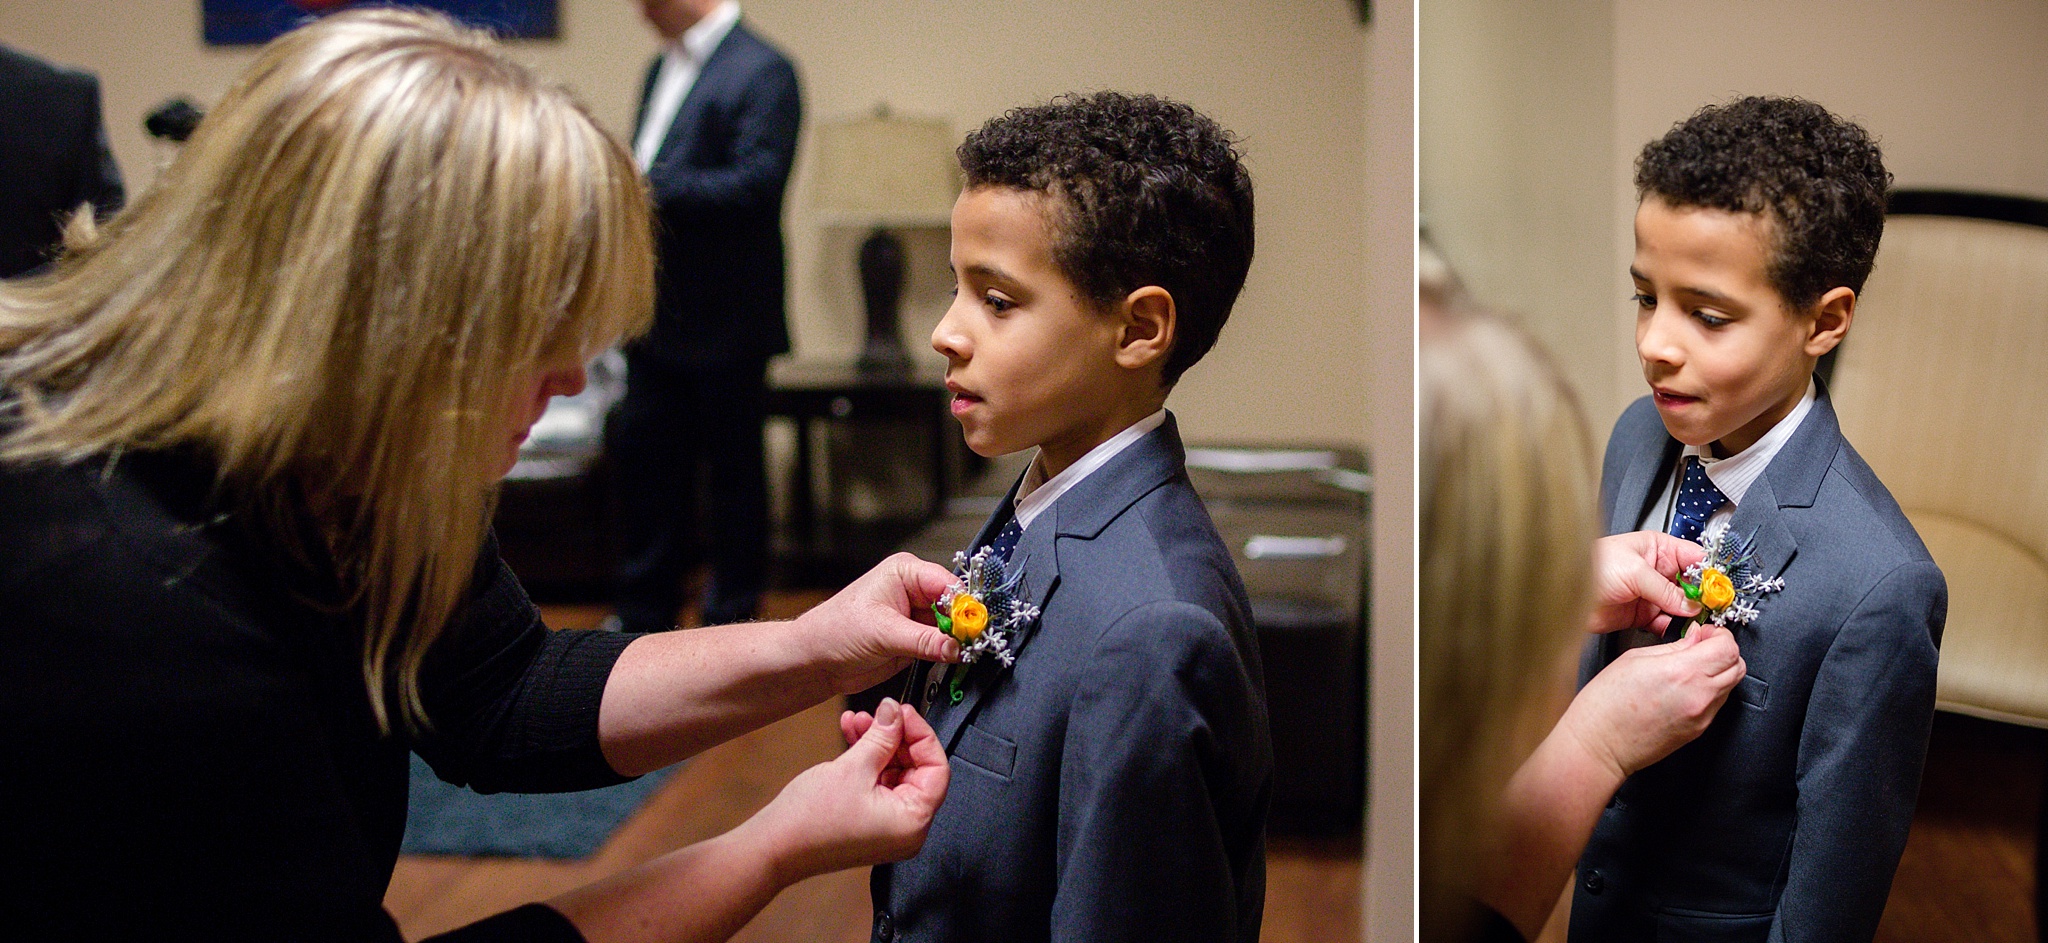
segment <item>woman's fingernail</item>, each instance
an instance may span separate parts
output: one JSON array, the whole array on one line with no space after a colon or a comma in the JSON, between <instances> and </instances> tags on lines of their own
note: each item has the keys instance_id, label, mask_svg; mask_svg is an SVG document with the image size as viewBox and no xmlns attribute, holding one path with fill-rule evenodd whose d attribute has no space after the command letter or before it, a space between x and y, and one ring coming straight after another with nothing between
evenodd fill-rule
<instances>
[{"instance_id":1,"label":"woman's fingernail","mask_svg":"<svg viewBox=\"0 0 2048 943\"><path fill-rule=\"evenodd\" d=\"M887 726L896 722L899 712L897 702L892 698L884 698L876 710L875 717L876 725Z\"/></svg>"}]
</instances>

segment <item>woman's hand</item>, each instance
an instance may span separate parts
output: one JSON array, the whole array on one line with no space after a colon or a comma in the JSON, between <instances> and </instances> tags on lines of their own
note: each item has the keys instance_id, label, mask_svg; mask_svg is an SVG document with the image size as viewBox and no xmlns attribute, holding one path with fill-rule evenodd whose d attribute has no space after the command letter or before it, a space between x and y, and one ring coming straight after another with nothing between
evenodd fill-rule
<instances>
[{"instance_id":1,"label":"woman's hand","mask_svg":"<svg viewBox=\"0 0 2048 943\"><path fill-rule=\"evenodd\" d=\"M1588 621L1588 631L1600 634L1626 628L1641 628L1662 635L1674 614L1688 617L1699 613L1699 604L1687 598L1675 583L1676 575L1705 556L1705 551L1697 544L1663 533L1641 531L1600 538L1593 543L1594 607Z\"/></svg>"},{"instance_id":2,"label":"woman's hand","mask_svg":"<svg viewBox=\"0 0 2048 943\"><path fill-rule=\"evenodd\" d=\"M852 694L884 681L916 659L944 662L958 661L959 644L930 624L930 607L955 579L951 571L907 553L897 553L886 559L837 594L800 616L794 624L810 664L827 673L830 686L837 694Z\"/></svg>"},{"instance_id":3,"label":"woman's hand","mask_svg":"<svg viewBox=\"0 0 2048 943\"><path fill-rule=\"evenodd\" d=\"M839 869L907 858L918 850L947 789L948 762L930 725L914 711L885 700L857 743L839 757L798 774L766 807L735 829L553 898L548 904L568 918L591 943L625 943L629 941L712 941L729 939L783 888L809 877Z\"/></svg>"},{"instance_id":4,"label":"woman's hand","mask_svg":"<svg viewBox=\"0 0 2048 943\"><path fill-rule=\"evenodd\" d=\"M801 773L766 807L740 829L755 831L785 883L844 868L900 860L916 854L945 795L950 773L947 758L931 726L913 709L886 698L845 754Z\"/></svg>"},{"instance_id":5,"label":"woman's hand","mask_svg":"<svg viewBox=\"0 0 2048 943\"><path fill-rule=\"evenodd\" d=\"M1600 672L1574 698L1562 719L1511 779L1501 801L1500 843L1482 869L1480 897L1533 940L1542 928L1604 808L1627 777L1701 735L1747 670L1730 632L1718 626L1699 626L1675 643L1631 649Z\"/></svg>"},{"instance_id":6,"label":"woman's hand","mask_svg":"<svg viewBox=\"0 0 2048 943\"><path fill-rule=\"evenodd\" d=\"M1746 666L1730 631L1716 625L1695 626L1685 637L1669 644L1645 646L1627 651L1595 676L1576 696L1558 725L1558 732L1571 735L1589 755L1606 765L1618 781L1661 759L1703 733L1737 683L1746 675Z\"/></svg>"}]
</instances>

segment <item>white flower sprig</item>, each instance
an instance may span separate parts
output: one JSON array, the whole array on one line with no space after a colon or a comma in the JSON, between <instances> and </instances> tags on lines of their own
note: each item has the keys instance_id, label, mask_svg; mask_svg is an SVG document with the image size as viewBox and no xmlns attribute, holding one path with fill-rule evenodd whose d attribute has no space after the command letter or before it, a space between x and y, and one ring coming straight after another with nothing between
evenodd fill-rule
<instances>
[{"instance_id":1,"label":"white flower sprig","mask_svg":"<svg viewBox=\"0 0 2048 943\"><path fill-rule=\"evenodd\" d=\"M1024 569L1020 566L1010 573L991 547L983 547L970 556L964 552L955 553L954 568L959 579L945 590L934 605L940 627L961 645L963 663L973 663L991 654L1006 666L1014 664L1015 656L1011 646L1014 633L1039 615L1039 609L1017 595Z\"/></svg>"},{"instance_id":2,"label":"white flower sprig","mask_svg":"<svg viewBox=\"0 0 2048 943\"><path fill-rule=\"evenodd\" d=\"M1685 570L1681 576L1681 586L1689 597L1701 602L1703 611L1699 621L1720 626L1747 625L1760 616L1763 596L1784 590L1785 584L1783 578L1769 578L1755 570L1751 541L1724 529L1705 543L1706 556Z\"/></svg>"}]
</instances>

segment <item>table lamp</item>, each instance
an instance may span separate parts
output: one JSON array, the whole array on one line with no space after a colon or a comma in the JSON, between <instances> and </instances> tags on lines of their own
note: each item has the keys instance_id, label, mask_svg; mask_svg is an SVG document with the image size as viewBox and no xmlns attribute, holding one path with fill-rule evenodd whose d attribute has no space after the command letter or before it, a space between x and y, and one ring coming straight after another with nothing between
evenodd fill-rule
<instances>
[{"instance_id":1,"label":"table lamp","mask_svg":"<svg viewBox=\"0 0 2048 943\"><path fill-rule=\"evenodd\" d=\"M901 338L899 309L905 274L905 251L893 227L946 227L961 184L954 152L956 137L947 120L894 116L884 104L867 114L823 123L815 128L812 146L816 159L811 206L823 227L860 227L872 230L858 250L857 262L866 314L866 335L858 365L865 371L905 371L911 360Z\"/></svg>"}]
</instances>

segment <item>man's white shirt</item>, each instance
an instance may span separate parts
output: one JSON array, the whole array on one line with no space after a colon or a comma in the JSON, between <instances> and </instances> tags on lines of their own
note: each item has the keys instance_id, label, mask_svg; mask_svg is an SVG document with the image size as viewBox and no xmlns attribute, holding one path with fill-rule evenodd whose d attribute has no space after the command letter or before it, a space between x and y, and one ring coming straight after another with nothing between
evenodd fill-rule
<instances>
[{"instance_id":1,"label":"man's white shirt","mask_svg":"<svg viewBox=\"0 0 2048 943\"><path fill-rule=\"evenodd\" d=\"M739 19L740 9L736 0L726 0L665 48L641 126L637 129L634 147L635 162L643 174L649 172L682 102L700 74L703 64L724 40Z\"/></svg>"}]
</instances>

